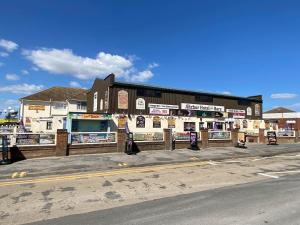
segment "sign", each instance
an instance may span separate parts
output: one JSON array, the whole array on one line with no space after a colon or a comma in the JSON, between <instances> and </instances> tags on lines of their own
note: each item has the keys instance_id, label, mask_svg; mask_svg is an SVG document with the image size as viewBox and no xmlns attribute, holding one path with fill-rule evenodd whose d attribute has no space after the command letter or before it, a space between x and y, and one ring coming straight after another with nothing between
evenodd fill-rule
<instances>
[{"instance_id":1,"label":"sign","mask_svg":"<svg viewBox=\"0 0 300 225\"><path fill-rule=\"evenodd\" d=\"M108 110L108 100L109 96L108 98L109 94L108 96L108 90L105 91L104 100L104 109L107 110Z\"/></svg>"},{"instance_id":2,"label":"sign","mask_svg":"<svg viewBox=\"0 0 300 225\"><path fill-rule=\"evenodd\" d=\"M153 128L161 128L161 120L159 116L154 116L153 119Z\"/></svg>"},{"instance_id":3,"label":"sign","mask_svg":"<svg viewBox=\"0 0 300 225\"><path fill-rule=\"evenodd\" d=\"M80 119L97 120L108 120L112 119L112 115L108 114L84 114L70 113L69 116L69 118L74 119Z\"/></svg>"},{"instance_id":4,"label":"sign","mask_svg":"<svg viewBox=\"0 0 300 225\"><path fill-rule=\"evenodd\" d=\"M226 112L233 113L244 113L245 115L245 110L233 109L226 109Z\"/></svg>"},{"instance_id":5,"label":"sign","mask_svg":"<svg viewBox=\"0 0 300 225\"><path fill-rule=\"evenodd\" d=\"M173 105L161 104L157 104L149 103L148 106L150 108L165 109L179 109L179 106L177 105Z\"/></svg>"},{"instance_id":6,"label":"sign","mask_svg":"<svg viewBox=\"0 0 300 225\"><path fill-rule=\"evenodd\" d=\"M160 115L169 115L169 109L162 109L154 108L150 108L149 110L149 114Z\"/></svg>"},{"instance_id":7,"label":"sign","mask_svg":"<svg viewBox=\"0 0 300 225\"><path fill-rule=\"evenodd\" d=\"M136 120L136 128L145 128L145 117L143 116L138 116Z\"/></svg>"},{"instance_id":8,"label":"sign","mask_svg":"<svg viewBox=\"0 0 300 225\"><path fill-rule=\"evenodd\" d=\"M124 90L120 90L119 92L118 90L118 109L128 109L128 92Z\"/></svg>"},{"instance_id":9,"label":"sign","mask_svg":"<svg viewBox=\"0 0 300 225\"><path fill-rule=\"evenodd\" d=\"M195 122L184 122L184 131L195 131L196 129Z\"/></svg>"},{"instance_id":10,"label":"sign","mask_svg":"<svg viewBox=\"0 0 300 225\"><path fill-rule=\"evenodd\" d=\"M45 105L29 105L28 108L30 110L45 110Z\"/></svg>"},{"instance_id":11,"label":"sign","mask_svg":"<svg viewBox=\"0 0 300 225\"><path fill-rule=\"evenodd\" d=\"M126 123L127 121L127 117L123 116L120 116L118 119L118 128L125 128Z\"/></svg>"},{"instance_id":12,"label":"sign","mask_svg":"<svg viewBox=\"0 0 300 225\"><path fill-rule=\"evenodd\" d=\"M175 128L176 126L176 119L173 117L169 117L168 120L168 128Z\"/></svg>"},{"instance_id":13,"label":"sign","mask_svg":"<svg viewBox=\"0 0 300 225\"><path fill-rule=\"evenodd\" d=\"M276 144L277 142L276 132L274 131L268 131L267 134L267 136L269 144Z\"/></svg>"},{"instance_id":14,"label":"sign","mask_svg":"<svg viewBox=\"0 0 300 225\"><path fill-rule=\"evenodd\" d=\"M208 111L212 111L223 112L225 111L225 107L223 106L207 105L193 104L185 103L181 103L181 109L192 110Z\"/></svg>"},{"instance_id":15,"label":"sign","mask_svg":"<svg viewBox=\"0 0 300 225\"><path fill-rule=\"evenodd\" d=\"M137 99L136 100L136 109L141 110L145 110L146 106L145 105L145 100L143 98L139 98Z\"/></svg>"},{"instance_id":16,"label":"sign","mask_svg":"<svg viewBox=\"0 0 300 225\"><path fill-rule=\"evenodd\" d=\"M247 116L252 116L252 111L251 107L247 107Z\"/></svg>"},{"instance_id":17,"label":"sign","mask_svg":"<svg viewBox=\"0 0 300 225\"><path fill-rule=\"evenodd\" d=\"M192 150L196 150L200 149L198 147L197 132L190 132L190 147Z\"/></svg>"},{"instance_id":18,"label":"sign","mask_svg":"<svg viewBox=\"0 0 300 225\"><path fill-rule=\"evenodd\" d=\"M248 128L248 121L247 120L243 120L243 128Z\"/></svg>"},{"instance_id":19,"label":"sign","mask_svg":"<svg viewBox=\"0 0 300 225\"><path fill-rule=\"evenodd\" d=\"M255 104L255 116L260 116L260 105L259 104Z\"/></svg>"},{"instance_id":20,"label":"sign","mask_svg":"<svg viewBox=\"0 0 300 225\"><path fill-rule=\"evenodd\" d=\"M255 120L253 123L253 129L259 129L260 127L260 121Z\"/></svg>"}]
</instances>

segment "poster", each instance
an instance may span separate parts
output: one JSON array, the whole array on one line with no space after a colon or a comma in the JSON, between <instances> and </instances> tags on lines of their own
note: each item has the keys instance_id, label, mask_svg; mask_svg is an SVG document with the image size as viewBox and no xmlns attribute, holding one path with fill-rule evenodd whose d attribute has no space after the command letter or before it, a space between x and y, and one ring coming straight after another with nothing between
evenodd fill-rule
<instances>
[{"instance_id":1,"label":"poster","mask_svg":"<svg viewBox=\"0 0 300 225\"><path fill-rule=\"evenodd\" d=\"M119 92L118 90L118 109L128 109L128 92L124 90L120 90Z\"/></svg>"},{"instance_id":2,"label":"poster","mask_svg":"<svg viewBox=\"0 0 300 225\"><path fill-rule=\"evenodd\" d=\"M236 129L240 129L240 120L235 120L234 124L235 122L235 127Z\"/></svg>"},{"instance_id":3,"label":"poster","mask_svg":"<svg viewBox=\"0 0 300 225\"><path fill-rule=\"evenodd\" d=\"M173 117L169 117L168 120L168 128L175 128L176 126L176 119Z\"/></svg>"},{"instance_id":4,"label":"poster","mask_svg":"<svg viewBox=\"0 0 300 225\"><path fill-rule=\"evenodd\" d=\"M260 127L260 121L255 120L253 123L253 129L259 129Z\"/></svg>"},{"instance_id":5,"label":"poster","mask_svg":"<svg viewBox=\"0 0 300 225\"><path fill-rule=\"evenodd\" d=\"M125 125L127 121L127 117L125 116L119 116L118 121L118 128L125 128Z\"/></svg>"},{"instance_id":6,"label":"poster","mask_svg":"<svg viewBox=\"0 0 300 225\"><path fill-rule=\"evenodd\" d=\"M243 128L248 128L248 121L247 120L243 120Z\"/></svg>"},{"instance_id":7,"label":"poster","mask_svg":"<svg viewBox=\"0 0 300 225\"><path fill-rule=\"evenodd\" d=\"M159 116L154 116L153 119L153 128L161 128L161 120Z\"/></svg>"},{"instance_id":8,"label":"poster","mask_svg":"<svg viewBox=\"0 0 300 225\"><path fill-rule=\"evenodd\" d=\"M141 110L145 110L146 106L145 105L145 100L142 98L137 98L136 101L136 109Z\"/></svg>"},{"instance_id":9,"label":"poster","mask_svg":"<svg viewBox=\"0 0 300 225\"><path fill-rule=\"evenodd\" d=\"M35 145L39 144L40 135L38 134L18 134L16 138L16 144L19 145Z\"/></svg>"},{"instance_id":10,"label":"poster","mask_svg":"<svg viewBox=\"0 0 300 225\"><path fill-rule=\"evenodd\" d=\"M143 116L138 116L136 119L136 128L145 128L145 117Z\"/></svg>"},{"instance_id":11,"label":"poster","mask_svg":"<svg viewBox=\"0 0 300 225\"><path fill-rule=\"evenodd\" d=\"M269 130L270 129L270 125L269 121L265 121L265 129Z\"/></svg>"}]
</instances>

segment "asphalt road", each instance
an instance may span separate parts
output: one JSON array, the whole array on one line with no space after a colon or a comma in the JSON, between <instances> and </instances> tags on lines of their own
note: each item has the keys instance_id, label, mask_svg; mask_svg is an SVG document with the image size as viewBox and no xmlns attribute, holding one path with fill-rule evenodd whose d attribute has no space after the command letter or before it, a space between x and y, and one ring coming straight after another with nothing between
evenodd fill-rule
<instances>
[{"instance_id":1,"label":"asphalt road","mask_svg":"<svg viewBox=\"0 0 300 225\"><path fill-rule=\"evenodd\" d=\"M300 174L281 177L278 179L271 179L264 181L206 191L185 195L144 202L137 204L83 214L77 215L73 215L60 218L33 223L30 225L71 225L134 225L190 225L194 224L207 225L211 224L216 225L225 224L236 225L240 224L242 225L255 224L260 225L265 224L292 225L296 225L300 224L300 216L299 212L300 206Z\"/></svg>"}]
</instances>

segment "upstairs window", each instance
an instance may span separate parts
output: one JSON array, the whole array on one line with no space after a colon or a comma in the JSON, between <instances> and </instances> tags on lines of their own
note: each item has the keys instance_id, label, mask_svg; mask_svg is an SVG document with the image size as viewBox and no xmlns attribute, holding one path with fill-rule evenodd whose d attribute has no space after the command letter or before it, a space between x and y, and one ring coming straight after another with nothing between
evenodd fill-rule
<instances>
[{"instance_id":1,"label":"upstairs window","mask_svg":"<svg viewBox=\"0 0 300 225\"><path fill-rule=\"evenodd\" d=\"M162 94L161 95L161 91L148 89L137 89L137 96L148 97L152 97L161 98Z\"/></svg>"},{"instance_id":2,"label":"upstairs window","mask_svg":"<svg viewBox=\"0 0 300 225\"><path fill-rule=\"evenodd\" d=\"M46 130L52 130L52 121L47 121L46 126Z\"/></svg>"},{"instance_id":3,"label":"upstairs window","mask_svg":"<svg viewBox=\"0 0 300 225\"><path fill-rule=\"evenodd\" d=\"M87 103L85 102L77 102L77 110L86 110L87 108Z\"/></svg>"},{"instance_id":4,"label":"upstairs window","mask_svg":"<svg viewBox=\"0 0 300 225\"><path fill-rule=\"evenodd\" d=\"M54 109L63 110L61 109L66 109L66 103L55 103L53 107Z\"/></svg>"},{"instance_id":5,"label":"upstairs window","mask_svg":"<svg viewBox=\"0 0 300 225\"><path fill-rule=\"evenodd\" d=\"M195 101L200 102L213 102L213 96L207 95L198 95L196 96L195 97Z\"/></svg>"}]
</instances>

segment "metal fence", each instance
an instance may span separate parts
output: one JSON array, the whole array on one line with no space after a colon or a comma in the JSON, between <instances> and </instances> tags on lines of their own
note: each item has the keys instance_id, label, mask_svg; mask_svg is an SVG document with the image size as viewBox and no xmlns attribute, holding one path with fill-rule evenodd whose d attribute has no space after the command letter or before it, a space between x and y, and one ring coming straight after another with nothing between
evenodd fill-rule
<instances>
[{"instance_id":1,"label":"metal fence","mask_svg":"<svg viewBox=\"0 0 300 225\"><path fill-rule=\"evenodd\" d=\"M178 141L190 141L190 132L175 132L175 140ZM201 132L197 132L198 140L201 140Z\"/></svg>"},{"instance_id":2,"label":"metal fence","mask_svg":"<svg viewBox=\"0 0 300 225\"><path fill-rule=\"evenodd\" d=\"M231 132L229 131L208 131L208 139L211 140L231 140Z\"/></svg>"},{"instance_id":3,"label":"metal fence","mask_svg":"<svg viewBox=\"0 0 300 225\"><path fill-rule=\"evenodd\" d=\"M81 144L92 144L111 143L116 143L116 132L73 132L69 135L71 135L71 143L72 145Z\"/></svg>"},{"instance_id":4,"label":"metal fence","mask_svg":"<svg viewBox=\"0 0 300 225\"><path fill-rule=\"evenodd\" d=\"M133 140L137 142L143 142L143 141L147 142L151 142L164 141L164 137L163 132L134 132L133 135Z\"/></svg>"}]
</instances>

